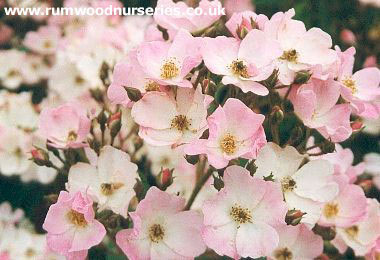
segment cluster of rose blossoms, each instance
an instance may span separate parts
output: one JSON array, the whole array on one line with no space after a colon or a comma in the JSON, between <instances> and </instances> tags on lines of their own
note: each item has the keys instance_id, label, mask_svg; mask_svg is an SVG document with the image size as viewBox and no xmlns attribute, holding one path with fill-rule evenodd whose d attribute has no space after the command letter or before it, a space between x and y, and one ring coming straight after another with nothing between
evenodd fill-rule
<instances>
[{"instance_id":1,"label":"cluster of rose blossoms","mask_svg":"<svg viewBox=\"0 0 380 260\"><path fill-rule=\"evenodd\" d=\"M292 9L269 17L249 11L237 12L227 19L223 16L173 16L155 14L153 23L147 19L131 22L131 18L111 17L50 17L47 25L27 34L23 42L28 52L9 50L0 53L0 62L6 67L0 74L1 85L8 89L16 89L23 83L34 85L27 73L47 81L48 95L42 103L32 106L29 93L4 93L4 108L0 109L1 123L5 122L0 135L0 169L3 174L43 174L39 169L50 172L48 182L56 180L56 173L66 181L50 206L43 225L49 251L73 259L86 259L89 249L100 244L107 245L114 242L129 259L191 259L204 254L227 256L235 259L266 257L270 259L326 259L334 250L343 255L349 247L357 255L376 260L380 254L380 205L376 199L365 197L369 188L380 188L380 154L372 153L365 156L365 161L353 166L353 152L339 144L362 130L361 118L376 119L380 117L380 69L373 67L353 72L355 49L332 48L332 38L319 28L306 29L303 22L293 19L296 12ZM186 3L169 0L158 0L158 7L188 9ZM221 5L218 0L200 0L199 7L206 12ZM0 260L13 259L6 247L2 249L0 241ZM30 73L24 64L35 70L35 63L41 74ZM286 121L294 121L292 129L283 129ZM31 165L25 151L30 151L35 165ZM65 1L66 6L76 5L76 1ZM131 29L139 35L128 38ZM360 178L364 171L370 179ZM33 125L40 111L38 124Z\"/></svg>"}]
</instances>

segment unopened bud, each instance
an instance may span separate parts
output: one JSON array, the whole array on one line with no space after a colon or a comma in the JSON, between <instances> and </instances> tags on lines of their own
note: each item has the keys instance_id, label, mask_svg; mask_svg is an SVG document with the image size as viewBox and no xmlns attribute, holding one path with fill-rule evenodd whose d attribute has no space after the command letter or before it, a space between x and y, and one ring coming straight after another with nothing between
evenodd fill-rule
<instances>
[{"instance_id":1,"label":"unopened bud","mask_svg":"<svg viewBox=\"0 0 380 260\"><path fill-rule=\"evenodd\" d=\"M257 167L254 162L254 160L252 160L247 164L246 168L250 173L250 174L252 177L255 173L257 169Z\"/></svg>"},{"instance_id":2,"label":"unopened bud","mask_svg":"<svg viewBox=\"0 0 380 260\"><path fill-rule=\"evenodd\" d=\"M304 84L308 82L312 74L308 71L299 71L298 73L297 71L294 82L296 84Z\"/></svg>"},{"instance_id":3,"label":"unopened bud","mask_svg":"<svg viewBox=\"0 0 380 260\"><path fill-rule=\"evenodd\" d=\"M196 165L194 164L198 163L199 159L199 155L185 155L185 158L187 162L193 165Z\"/></svg>"},{"instance_id":4,"label":"unopened bud","mask_svg":"<svg viewBox=\"0 0 380 260\"><path fill-rule=\"evenodd\" d=\"M140 201L143 199L144 199L145 195L144 185L142 183L139 179L136 179L136 182L133 188L135 192L136 196L139 202Z\"/></svg>"},{"instance_id":5,"label":"unopened bud","mask_svg":"<svg viewBox=\"0 0 380 260\"><path fill-rule=\"evenodd\" d=\"M324 254L322 254L315 259L317 260L329 260L330 259L328 255Z\"/></svg>"},{"instance_id":6,"label":"unopened bud","mask_svg":"<svg viewBox=\"0 0 380 260\"><path fill-rule=\"evenodd\" d=\"M332 227L324 227L317 224L316 224L313 229L314 233L321 236L323 239L324 240L330 241L334 239L336 235L336 232L334 228Z\"/></svg>"},{"instance_id":7,"label":"unopened bud","mask_svg":"<svg viewBox=\"0 0 380 260\"><path fill-rule=\"evenodd\" d=\"M162 191L163 190L164 190L168 187L173 183L173 173L174 169L170 169L166 168L160 172L159 177Z\"/></svg>"},{"instance_id":8,"label":"unopened bud","mask_svg":"<svg viewBox=\"0 0 380 260\"><path fill-rule=\"evenodd\" d=\"M36 148L32 150L31 151L32 158L31 158L34 162L35 163L40 166L46 166L51 164L49 160L49 156L47 152L41 149L37 148Z\"/></svg>"},{"instance_id":9,"label":"unopened bud","mask_svg":"<svg viewBox=\"0 0 380 260\"><path fill-rule=\"evenodd\" d=\"M224 183L222 179L218 176L214 176L213 174L214 183L213 181L213 185L219 192L223 187L224 189Z\"/></svg>"},{"instance_id":10,"label":"unopened bud","mask_svg":"<svg viewBox=\"0 0 380 260\"><path fill-rule=\"evenodd\" d=\"M352 122L351 123L351 127L353 131L359 131L361 130L363 126L363 122L360 121L360 120L356 120Z\"/></svg>"},{"instance_id":11,"label":"unopened bud","mask_svg":"<svg viewBox=\"0 0 380 260\"><path fill-rule=\"evenodd\" d=\"M274 106L271 113L272 122L273 124L277 124L281 123L284 118L284 114L282 110L279 106Z\"/></svg>"},{"instance_id":12,"label":"unopened bud","mask_svg":"<svg viewBox=\"0 0 380 260\"><path fill-rule=\"evenodd\" d=\"M58 200L58 195L56 194L48 194L50 195L45 195L44 198L49 205L55 204Z\"/></svg>"},{"instance_id":13,"label":"unopened bud","mask_svg":"<svg viewBox=\"0 0 380 260\"><path fill-rule=\"evenodd\" d=\"M372 189L374 185L373 186L373 181L369 179L363 179L365 180L360 180L358 184L363 190L366 194L367 193Z\"/></svg>"},{"instance_id":14,"label":"unopened bud","mask_svg":"<svg viewBox=\"0 0 380 260\"><path fill-rule=\"evenodd\" d=\"M236 31L236 33L239 38L239 39L243 40L249 32L248 28L244 25L243 24L239 26L238 27Z\"/></svg>"},{"instance_id":15,"label":"unopened bud","mask_svg":"<svg viewBox=\"0 0 380 260\"><path fill-rule=\"evenodd\" d=\"M202 81L201 85L203 93L206 93L207 92L210 81L208 78L206 78Z\"/></svg>"},{"instance_id":16,"label":"unopened bud","mask_svg":"<svg viewBox=\"0 0 380 260\"><path fill-rule=\"evenodd\" d=\"M107 117L104 110L102 110L97 117L97 121L99 124L102 132L106 131L105 130L105 126L107 122Z\"/></svg>"},{"instance_id":17,"label":"unopened bud","mask_svg":"<svg viewBox=\"0 0 380 260\"><path fill-rule=\"evenodd\" d=\"M331 142L327 140L320 146L322 147L320 147L322 152L325 153L333 153L335 150L335 143Z\"/></svg>"},{"instance_id":18,"label":"unopened bud","mask_svg":"<svg viewBox=\"0 0 380 260\"><path fill-rule=\"evenodd\" d=\"M140 91L138 89L129 87L124 87L127 93L128 97L131 101L135 102L139 101L142 97L142 95Z\"/></svg>"},{"instance_id":19,"label":"unopened bud","mask_svg":"<svg viewBox=\"0 0 380 260\"><path fill-rule=\"evenodd\" d=\"M109 123L107 123L110 130L110 134L113 139L119 132L121 128L121 111L119 111L109 117L108 122Z\"/></svg>"},{"instance_id":20,"label":"unopened bud","mask_svg":"<svg viewBox=\"0 0 380 260\"><path fill-rule=\"evenodd\" d=\"M289 210L286 215L285 220L285 221L288 225L292 225L294 226L298 225L301 222L303 215L307 214L299 210Z\"/></svg>"}]
</instances>

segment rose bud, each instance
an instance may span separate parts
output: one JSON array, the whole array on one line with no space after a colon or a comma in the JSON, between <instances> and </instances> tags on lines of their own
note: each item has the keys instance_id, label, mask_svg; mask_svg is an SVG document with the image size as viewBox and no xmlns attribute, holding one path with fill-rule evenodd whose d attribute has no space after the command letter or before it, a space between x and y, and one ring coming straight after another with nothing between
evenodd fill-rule
<instances>
[{"instance_id":1,"label":"rose bud","mask_svg":"<svg viewBox=\"0 0 380 260\"><path fill-rule=\"evenodd\" d=\"M354 33L350 30L346 29L343 29L340 34L340 37L343 42L350 45L354 45L356 42L356 37Z\"/></svg>"},{"instance_id":2,"label":"rose bud","mask_svg":"<svg viewBox=\"0 0 380 260\"><path fill-rule=\"evenodd\" d=\"M112 138L114 138L119 132L121 128L121 111L111 115L108 120L108 123L107 123L110 130L111 139Z\"/></svg>"},{"instance_id":3,"label":"rose bud","mask_svg":"<svg viewBox=\"0 0 380 260\"><path fill-rule=\"evenodd\" d=\"M164 190L168 187L173 183L173 173L174 169L170 169L166 168L162 170L161 171L159 175L161 187Z\"/></svg>"},{"instance_id":4,"label":"rose bud","mask_svg":"<svg viewBox=\"0 0 380 260\"><path fill-rule=\"evenodd\" d=\"M31 151L32 159L37 165L42 166L46 166L50 164L49 157L48 153L42 149L36 148L32 150Z\"/></svg>"}]
</instances>

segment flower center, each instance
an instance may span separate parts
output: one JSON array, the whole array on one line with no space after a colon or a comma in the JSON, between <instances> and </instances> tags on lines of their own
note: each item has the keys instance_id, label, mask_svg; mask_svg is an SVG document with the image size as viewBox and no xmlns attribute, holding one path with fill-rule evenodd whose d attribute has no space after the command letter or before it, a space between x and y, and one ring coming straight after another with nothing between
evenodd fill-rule
<instances>
[{"instance_id":1,"label":"flower center","mask_svg":"<svg viewBox=\"0 0 380 260\"><path fill-rule=\"evenodd\" d=\"M74 210L70 210L67 214L67 216L70 222L75 225L79 227L85 227L87 225L87 221L86 221L84 216L83 214L78 212Z\"/></svg>"},{"instance_id":2,"label":"flower center","mask_svg":"<svg viewBox=\"0 0 380 260\"><path fill-rule=\"evenodd\" d=\"M32 248L28 248L25 253L25 256L29 258L35 256L36 254L35 250Z\"/></svg>"},{"instance_id":3,"label":"flower center","mask_svg":"<svg viewBox=\"0 0 380 260\"><path fill-rule=\"evenodd\" d=\"M280 59L285 60L291 62L297 62L298 58L298 54L296 50L294 49L291 50L282 52L284 53L283 54L280 58Z\"/></svg>"},{"instance_id":4,"label":"flower center","mask_svg":"<svg viewBox=\"0 0 380 260\"><path fill-rule=\"evenodd\" d=\"M230 214L230 215L234 221L238 224L252 223L252 216L251 212L248 208L244 208L236 204L235 205L231 207Z\"/></svg>"},{"instance_id":5,"label":"flower center","mask_svg":"<svg viewBox=\"0 0 380 260\"><path fill-rule=\"evenodd\" d=\"M75 83L78 85L82 85L84 83L84 79L80 76L78 74L75 78Z\"/></svg>"},{"instance_id":6,"label":"flower center","mask_svg":"<svg viewBox=\"0 0 380 260\"><path fill-rule=\"evenodd\" d=\"M162 240L163 240L165 233L165 231L163 227L159 224L153 224L149 229L149 237L152 242L157 243Z\"/></svg>"},{"instance_id":7,"label":"flower center","mask_svg":"<svg viewBox=\"0 0 380 260\"><path fill-rule=\"evenodd\" d=\"M292 178L288 176L289 177L285 177L281 180L281 184L283 192L290 191L291 191L296 187L296 183Z\"/></svg>"},{"instance_id":8,"label":"flower center","mask_svg":"<svg viewBox=\"0 0 380 260\"><path fill-rule=\"evenodd\" d=\"M112 195L115 191L124 186L124 184L122 183L102 183L101 186L101 193L106 196L108 196Z\"/></svg>"},{"instance_id":9,"label":"flower center","mask_svg":"<svg viewBox=\"0 0 380 260\"><path fill-rule=\"evenodd\" d=\"M348 228L345 229L346 234L348 234L352 239L356 237L359 231L359 230L358 226L354 225L355 226L352 226Z\"/></svg>"},{"instance_id":10,"label":"flower center","mask_svg":"<svg viewBox=\"0 0 380 260\"><path fill-rule=\"evenodd\" d=\"M188 129L191 124L185 115L178 115L174 117L171 122L171 128L175 128L179 131L189 130Z\"/></svg>"},{"instance_id":11,"label":"flower center","mask_svg":"<svg viewBox=\"0 0 380 260\"><path fill-rule=\"evenodd\" d=\"M45 42L44 40L43 47L46 49L48 49L52 47L52 45L51 41L47 40Z\"/></svg>"},{"instance_id":12,"label":"flower center","mask_svg":"<svg viewBox=\"0 0 380 260\"><path fill-rule=\"evenodd\" d=\"M343 80L342 81L343 85L351 90L351 93L354 94L357 92L356 84L354 80L351 78L347 78Z\"/></svg>"},{"instance_id":13,"label":"flower center","mask_svg":"<svg viewBox=\"0 0 380 260\"><path fill-rule=\"evenodd\" d=\"M76 141L76 140L78 136L74 131L70 131L67 138L67 141L71 142Z\"/></svg>"},{"instance_id":14,"label":"flower center","mask_svg":"<svg viewBox=\"0 0 380 260\"><path fill-rule=\"evenodd\" d=\"M176 64L175 59L171 59L167 61L166 61L161 68L161 78L166 80L175 78L176 77L179 75L180 70Z\"/></svg>"},{"instance_id":15,"label":"flower center","mask_svg":"<svg viewBox=\"0 0 380 260\"><path fill-rule=\"evenodd\" d=\"M159 86L156 82L150 81L149 83L145 85L145 89L147 92L152 91L158 91L160 90Z\"/></svg>"},{"instance_id":16,"label":"flower center","mask_svg":"<svg viewBox=\"0 0 380 260\"><path fill-rule=\"evenodd\" d=\"M287 248L282 248L284 249L279 249L275 251L274 255L276 260L289 260L293 259L293 255L291 251Z\"/></svg>"},{"instance_id":17,"label":"flower center","mask_svg":"<svg viewBox=\"0 0 380 260\"><path fill-rule=\"evenodd\" d=\"M232 62L232 63L229 67L234 75L240 76L240 77L244 78L248 78L250 77L248 73L248 69L246 65L244 65L244 62L240 60L236 60Z\"/></svg>"},{"instance_id":18,"label":"flower center","mask_svg":"<svg viewBox=\"0 0 380 260\"><path fill-rule=\"evenodd\" d=\"M229 133L227 133L220 142L220 147L222 151L228 155L231 155L235 153L237 148L237 142L235 136L234 136Z\"/></svg>"},{"instance_id":19,"label":"flower center","mask_svg":"<svg viewBox=\"0 0 380 260\"><path fill-rule=\"evenodd\" d=\"M326 218L331 218L337 216L337 215L339 211L338 205L335 203L327 203L324 207L323 212Z\"/></svg>"},{"instance_id":20,"label":"flower center","mask_svg":"<svg viewBox=\"0 0 380 260\"><path fill-rule=\"evenodd\" d=\"M20 72L19 71L15 69L12 69L8 72L7 77L10 78L16 77L20 75Z\"/></svg>"}]
</instances>

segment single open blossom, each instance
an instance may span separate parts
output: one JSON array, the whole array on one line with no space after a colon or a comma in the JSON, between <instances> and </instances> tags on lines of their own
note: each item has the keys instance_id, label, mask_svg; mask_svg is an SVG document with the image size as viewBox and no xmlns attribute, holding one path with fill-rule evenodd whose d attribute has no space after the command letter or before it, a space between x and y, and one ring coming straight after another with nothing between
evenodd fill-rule
<instances>
[{"instance_id":1,"label":"single open blossom","mask_svg":"<svg viewBox=\"0 0 380 260\"><path fill-rule=\"evenodd\" d=\"M338 249L340 253L344 253L348 247L346 246L351 247L354 251L356 256L363 256L370 252L370 251L375 245L380 233L380 207L379 202L375 199L367 199L368 207L368 213L365 219L349 227L343 228L336 228L337 235L332 242L334 246Z\"/></svg>"},{"instance_id":2,"label":"single open blossom","mask_svg":"<svg viewBox=\"0 0 380 260\"><path fill-rule=\"evenodd\" d=\"M50 206L43 225L44 230L48 231L47 238L47 243L50 249L53 251L63 255L67 255L76 254L85 255L88 249L100 243L106 234L106 230L102 224L94 218L95 214L92 207L93 202L88 196L78 192L74 194L70 194L65 191L61 191L59 195L57 203Z\"/></svg>"},{"instance_id":3,"label":"single open blossom","mask_svg":"<svg viewBox=\"0 0 380 260\"><path fill-rule=\"evenodd\" d=\"M86 146L85 142L91 126L91 122L87 115L86 111L76 103L67 103L56 108L46 108L40 113L39 132L40 135L48 140L49 145L59 148L76 148Z\"/></svg>"},{"instance_id":4,"label":"single open blossom","mask_svg":"<svg viewBox=\"0 0 380 260\"><path fill-rule=\"evenodd\" d=\"M337 104L340 94L340 84L333 80L328 80L324 81L316 79L312 79L308 84L293 87L289 97L294 106L294 110L306 126L317 129L325 138L329 138L334 142L341 142L347 139L351 135L352 131L350 124L350 118L351 110L349 104Z\"/></svg>"},{"instance_id":5,"label":"single open blossom","mask_svg":"<svg viewBox=\"0 0 380 260\"><path fill-rule=\"evenodd\" d=\"M31 31L26 34L24 42L24 45L33 51L40 54L47 55L54 54L56 51L61 37L61 33L59 28L54 26L44 26L40 27L38 31Z\"/></svg>"},{"instance_id":6,"label":"single open blossom","mask_svg":"<svg viewBox=\"0 0 380 260\"><path fill-rule=\"evenodd\" d=\"M263 115L254 112L238 99L230 98L225 103L223 107L218 107L213 114L208 117L207 121L209 129L209 135L208 139L198 139L185 147L185 153L191 155L202 154L206 154L210 164L216 168L222 168L227 166L230 160L240 157L250 159L255 158L260 148L266 144L266 138L262 124L265 118Z\"/></svg>"},{"instance_id":7,"label":"single open blossom","mask_svg":"<svg viewBox=\"0 0 380 260\"><path fill-rule=\"evenodd\" d=\"M152 186L148 191L144 200L139 203L135 212L130 213L134 225L133 229L128 229L122 230L116 234L116 242L130 260L146 260L150 259L154 260L167 259L192 259L201 254L207 249L202 239L200 233L202 225L202 219L201 214L195 211L182 211L185 204L185 200L175 195L171 195Z\"/></svg>"},{"instance_id":8,"label":"single open blossom","mask_svg":"<svg viewBox=\"0 0 380 260\"><path fill-rule=\"evenodd\" d=\"M177 34L172 43L165 42L161 41L147 42L142 43L138 50L137 58L140 64L143 68L148 78L161 85L175 85L181 87L192 88L192 85L190 81L185 78L192 69L200 64L202 60L199 49L199 41L188 32L181 29Z\"/></svg>"},{"instance_id":9,"label":"single open blossom","mask_svg":"<svg viewBox=\"0 0 380 260\"><path fill-rule=\"evenodd\" d=\"M327 33L318 28L313 28L307 31L303 22L291 19L295 14L294 9L291 9L285 13L279 12L273 15L269 21L265 25L265 33L272 38L277 39L281 47L282 53L277 60L279 73L279 79L282 84L287 85L291 84L295 77L296 72L303 70L310 70L318 68L321 74L323 74L333 65L337 58L335 51L331 49L332 45L332 39Z\"/></svg>"},{"instance_id":10,"label":"single open blossom","mask_svg":"<svg viewBox=\"0 0 380 260\"><path fill-rule=\"evenodd\" d=\"M143 138L146 142L152 145L167 145L188 143L197 138L199 138L207 127L206 117L208 104L210 100L203 95L199 86L196 90L192 89L178 88L176 96L172 93L159 92L155 91L145 94L143 98L134 104L131 114L136 123L140 125L139 136Z\"/></svg>"},{"instance_id":11,"label":"single open blossom","mask_svg":"<svg viewBox=\"0 0 380 260\"><path fill-rule=\"evenodd\" d=\"M251 30L256 29L263 30L266 22L268 21L268 17L262 14L257 14L251 11L241 11L243 12L234 13L230 19L226 22L226 26L231 33L235 38L240 39Z\"/></svg>"},{"instance_id":12,"label":"single open blossom","mask_svg":"<svg viewBox=\"0 0 380 260\"><path fill-rule=\"evenodd\" d=\"M14 127L10 127L0 126L0 170L1 174L8 176L25 173L31 165L29 158L28 152L30 151L32 143L31 136L25 133L19 129Z\"/></svg>"},{"instance_id":13,"label":"single open blossom","mask_svg":"<svg viewBox=\"0 0 380 260\"><path fill-rule=\"evenodd\" d=\"M258 82L266 79L271 75L274 69L274 60L281 56L281 50L279 44L274 40L270 38L262 31L255 29L247 34L241 42L238 39L222 36L215 38L204 38L202 42L201 49L202 54L205 64L210 71L216 74L224 76L222 80L223 84L232 84L237 86L244 92L252 92L258 95L266 96L269 92L268 89Z\"/></svg>"},{"instance_id":14,"label":"single open blossom","mask_svg":"<svg viewBox=\"0 0 380 260\"><path fill-rule=\"evenodd\" d=\"M138 177L137 172L137 165L131 162L128 154L111 146L104 146L101 150L96 166L80 162L70 168L67 187L71 193L79 191L86 192L91 196L94 201L98 203L99 210L109 209L120 215L127 216L129 202L135 194L133 188Z\"/></svg>"},{"instance_id":15,"label":"single open blossom","mask_svg":"<svg viewBox=\"0 0 380 260\"><path fill-rule=\"evenodd\" d=\"M0 50L0 68L1 66L0 75L0 84L4 87L11 89L15 89L18 88L24 79L21 68L24 66L25 53L15 49L10 50Z\"/></svg>"},{"instance_id":16,"label":"single open blossom","mask_svg":"<svg viewBox=\"0 0 380 260\"><path fill-rule=\"evenodd\" d=\"M269 143L261 149L254 164L258 167L255 174L258 178L271 177L276 182L281 184L285 200L290 210L295 209L306 213L300 221L312 227L318 220L321 214L321 203L331 201L338 193L339 189L337 183L332 180L334 171L333 167L328 161L319 159L307 163L299 168L304 158L294 147L290 146L283 148L274 143Z\"/></svg>"},{"instance_id":17,"label":"single open blossom","mask_svg":"<svg viewBox=\"0 0 380 260\"><path fill-rule=\"evenodd\" d=\"M210 26L219 19L222 14L221 11L223 11L221 2L218 0L201 0L197 8L202 11L202 15L196 15L192 14L188 11L190 7L183 2L176 2L176 3L172 0L159 0L157 3L156 10L157 10L154 14L154 19L157 24L164 28L168 30L169 35L172 36L182 29L186 30L192 33L206 28ZM167 13L159 10L173 10L173 13L168 15Z\"/></svg>"},{"instance_id":18,"label":"single open blossom","mask_svg":"<svg viewBox=\"0 0 380 260\"><path fill-rule=\"evenodd\" d=\"M131 50L125 60L121 61L115 66L113 74L113 80L107 91L107 95L113 104L120 104L126 107L131 102L127 94L126 87L134 88L138 90L143 94L150 91L160 91L160 85L153 81L149 79L147 75L145 74L142 66L138 63L136 50Z\"/></svg>"},{"instance_id":19,"label":"single open blossom","mask_svg":"<svg viewBox=\"0 0 380 260\"><path fill-rule=\"evenodd\" d=\"M338 47L337 51L339 58L339 65L341 69L338 74L338 81L342 87L341 90L342 97L350 103L354 113L366 118L378 118L380 114L380 71L378 68L374 67L365 68L354 73L353 72L355 48L350 48L343 52L342 53Z\"/></svg>"},{"instance_id":20,"label":"single open blossom","mask_svg":"<svg viewBox=\"0 0 380 260\"><path fill-rule=\"evenodd\" d=\"M303 260L310 259L314 259L320 255L323 251L323 241L321 237L315 234L304 224L301 224L296 226L288 225L284 225L276 228L279 235L279 245L272 253L269 257L270 260L280 260L297 259Z\"/></svg>"},{"instance_id":21,"label":"single open blossom","mask_svg":"<svg viewBox=\"0 0 380 260\"><path fill-rule=\"evenodd\" d=\"M202 231L202 235L205 243L219 255L226 255L235 259L240 259L240 257L249 257L256 258L268 255L278 246L279 240L279 235L275 228L279 225L284 224L284 221L287 208L282 198L281 189L279 185L275 183L265 181L255 177L251 177L247 170L239 166L229 166L224 173L224 188L215 196L204 202L202 210L204 217L204 227Z\"/></svg>"},{"instance_id":22,"label":"single open blossom","mask_svg":"<svg viewBox=\"0 0 380 260\"><path fill-rule=\"evenodd\" d=\"M367 201L364 193L361 187L353 184L348 183L346 178L343 176L335 176L334 180L339 184L339 194L335 198L328 202L323 205L321 218L318 223L325 226L334 226L343 228L351 226L360 221L364 219L367 213Z\"/></svg>"}]
</instances>

